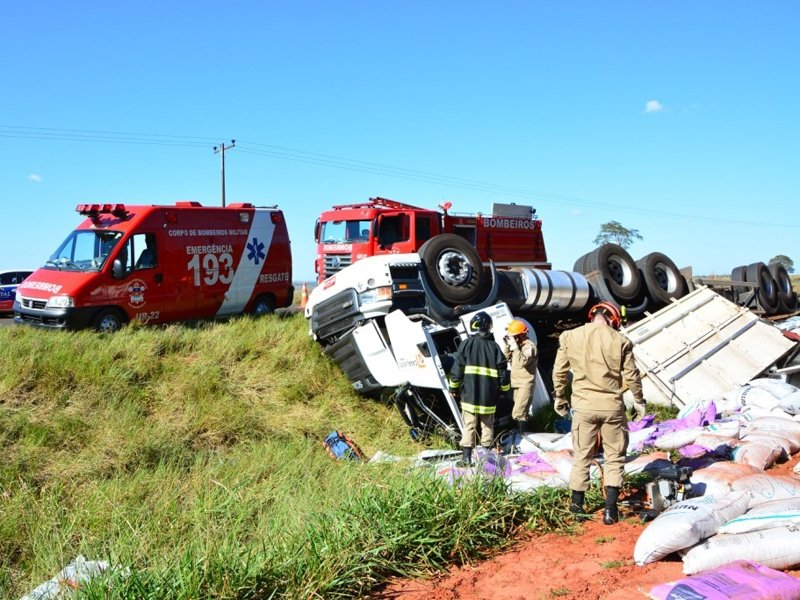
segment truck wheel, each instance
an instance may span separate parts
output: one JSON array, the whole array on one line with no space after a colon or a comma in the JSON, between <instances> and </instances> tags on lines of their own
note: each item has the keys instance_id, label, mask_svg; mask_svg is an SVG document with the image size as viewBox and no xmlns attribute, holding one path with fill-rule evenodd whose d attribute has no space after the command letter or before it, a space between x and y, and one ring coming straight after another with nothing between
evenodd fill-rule
<instances>
[{"instance_id":1,"label":"truck wheel","mask_svg":"<svg viewBox=\"0 0 800 600\"><path fill-rule=\"evenodd\" d=\"M653 252L636 261L636 265L641 273L644 284L651 299L658 306L667 306L673 298L678 299L686 295L687 291L686 283L678 268L670 258L660 252Z\"/></svg>"},{"instance_id":2,"label":"truck wheel","mask_svg":"<svg viewBox=\"0 0 800 600\"><path fill-rule=\"evenodd\" d=\"M771 315L777 312L779 307L778 296L778 287L766 265L762 262L750 264L747 268L747 280L758 284L758 288L756 288L756 295L759 306L764 310L767 315Z\"/></svg>"},{"instance_id":3,"label":"truck wheel","mask_svg":"<svg viewBox=\"0 0 800 600\"><path fill-rule=\"evenodd\" d=\"M770 273L777 286L777 292L784 306L791 307L794 303L794 298L796 294L793 289L791 280L785 267L782 263L772 263L767 266Z\"/></svg>"},{"instance_id":4,"label":"truck wheel","mask_svg":"<svg viewBox=\"0 0 800 600\"><path fill-rule=\"evenodd\" d=\"M618 303L625 303L636 299L639 294L641 286L641 280L638 268L628 252L618 244L604 244L586 255L584 262L584 274L598 271L605 278L611 293L616 298Z\"/></svg>"},{"instance_id":5,"label":"truck wheel","mask_svg":"<svg viewBox=\"0 0 800 600\"><path fill-rule=\"evenodd\" d=\"M249 313L254 316L263 316L274 312L274 302L270 296L266 295L261 295L256 298Z\"/></svg>"},{"instance_id":6,"label":"truck wheel","mask_svg":"<svg viewBox=\"0 0 800 600\"><path fill-rule=\"evenodd\" d=\"M747 281L747 265L742 265L733 269L731 273L731 280L735 282L742 282ZM733 286L733 290L735 294L741 294L746 292L750 289L742 286Z\"/></svg>"},{"instance_id":7,"label":"truck wheel","mask_svg":"<svg viewBox=\"0 0 800 600\"><path fill-rule=\"evenodd\" d=\"M96 314L92 322L92 327L97 331L101 333L114 333L120 330L124 324L125 321L118 310L113 308L104 308Z\"/></svg>"},{"instance_id":8,"label":"truck wheel","mask_svg":"<svg viewBox=\"0 0 800 600\"><path fill-rule=\"evenodd\" d=\"M573 267L573 271L581 274L585 274L586 259L587 255L583 255L576 260Z\"/></svg>"},{"instance_id":9,"label":"truck wheel","mask_svg":"<svg viewBox=\"0 0 800 600\"><path fill-rule=\"evenodd\" d=\"M423 263L428 278L434 289L443 301L457 305L466 304L476 299L484 284L485 277L482 262L475 248L462 237L452 234L440 234L427 241L419 248L418 253Z\"/></svg>"}]
</instances>

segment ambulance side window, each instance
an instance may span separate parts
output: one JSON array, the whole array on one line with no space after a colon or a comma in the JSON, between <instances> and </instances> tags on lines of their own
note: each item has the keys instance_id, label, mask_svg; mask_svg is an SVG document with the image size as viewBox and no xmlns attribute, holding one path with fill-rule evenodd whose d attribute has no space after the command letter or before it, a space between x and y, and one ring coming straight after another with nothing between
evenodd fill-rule
<instances>
[{"instance_id":1,"label":"ambulance side window","mask_svg":"<svg viewBox=\"0 0 800 600\"><path fill-rule=\"evenodd\" d=\"M120 253L118 259L122 261L125 266L125 271L126 275L136 270L151 269L157 267L157 257L156 238L155 234L149 233L135 234L130 238Z\"/></svg>"}]
</instances>

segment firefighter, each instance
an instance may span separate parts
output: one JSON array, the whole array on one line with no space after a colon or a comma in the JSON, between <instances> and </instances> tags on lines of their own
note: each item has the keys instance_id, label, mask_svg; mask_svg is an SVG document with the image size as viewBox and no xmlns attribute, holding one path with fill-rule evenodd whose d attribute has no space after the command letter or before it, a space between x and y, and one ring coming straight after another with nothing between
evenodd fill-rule
<instances>
[{"instance_id":1,"label":"firefighter","mask_svg":"<svg viewBox=\"0 0 800 600\"><path fill-rule=\"evenodd\" d=\"M495 341L491 333L492 319L486 312L482 311L474 315L470 321L469 330L470 336L460 344L451 369L449 386L452 392L460 395L464 429L461 441L462 458L457 465L462 466L471 466L471 453L477 442L479 426L481 445L487 449L492 448L494 432L494 417L499 397L510 389L506 360L500 347Z\"/></svg>"},{"instance_id":2,"label":"firefighter","mask_svg":"<svg viewBox=\"0 0 800 600\"><path fill-rule=\"evenodd\" d=\"M510 365L510 381L513 392L513 406L512 417L516 422L518 431L522 434L527 423L528 408L533 394L538 363L538 351L536 345L527 336L529 330L527 324L523 320L515 319L508 325L507 334L504 338L504 354Z\"/></svg>"},{"instance_id":3,"label":"firefighter","mask_svg":"<svg viewBox=\"0 0 800 600\"><path fill-rule=\"evenodd\" d=\"M621 485L628 441L626 413L622 397L624 381L633 394L637 419L645 415L645 404L639 372L634 362L631 342L618 332L621 316L617 306L604 302L591 308L589 315L590 322L578 328L562 333L553 371L556 412L563 417L573 408L572 435L574 460L569 482L572 495L570 510L574 515L583 515L584 494L589 487L589 471L592 458L595 453L598 432L602 439L604 462L603 470L606 500L603 521L608 526L619 520L617 502ZM573 373L571 403L565 398L569 369Z\"/></svg>"}]
</instances>

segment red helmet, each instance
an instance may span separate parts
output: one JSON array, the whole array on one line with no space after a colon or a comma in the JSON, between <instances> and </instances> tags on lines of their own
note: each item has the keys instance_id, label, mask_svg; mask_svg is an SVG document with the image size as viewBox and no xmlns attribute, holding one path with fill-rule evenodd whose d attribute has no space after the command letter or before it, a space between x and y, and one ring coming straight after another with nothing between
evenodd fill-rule
<instances>
[{"instance_id":1,"label":"red helmet","mask_svg":"<svg viewBox=\"0 0 800 600\"><path fill-rule=\"evenodd\" d=\"M601 302L590 309L588 317L591 321L599 310L607 319L615 330L619 329L622 317L619 309L614 305L608 302Z\"/></svg>"},{"instance_id":2,"label":"red helmet","mask_svg":"<svg viewBox=\"0 0 800 600\"><path fill-rule=\"evenodd\" d=\"M527 325L522 321L518 319L513 319L509 324L507 328L508 334L512 336L527 334L529 330Z\"/></svg>"}]
</instances>

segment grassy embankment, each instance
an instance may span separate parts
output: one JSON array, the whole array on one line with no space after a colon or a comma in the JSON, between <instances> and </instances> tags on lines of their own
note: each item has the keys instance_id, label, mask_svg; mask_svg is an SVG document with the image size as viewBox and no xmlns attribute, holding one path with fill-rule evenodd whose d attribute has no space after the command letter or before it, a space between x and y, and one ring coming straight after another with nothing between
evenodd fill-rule
<instances>
[{"instance_id":1,"label":"grassy embankment","mask_svg":"<svg viewBox=\"0 0 800 600\"><path fill-rule=\"evenodd\" d=\"M299 315L150 328L132 326L113 336L38 331L30 328L1 328L0 336L0 598L18 597L52 576L79 554L132 568L129 577L89 591L89 598L349 598L364 595L391 576L419 574L477 558L506 543L523 524L538 530L565 524L566 491L548 489L537 495L507 495L500 485L469 485L459 490L397 465L370 466L338 463L326 455L319 441L334 428L347 432L369 456L378 449L403 456L417 452L393 407L356 396L337 368L326 360L308 336L305 320Z\"/></svg>"}]
</instances>

